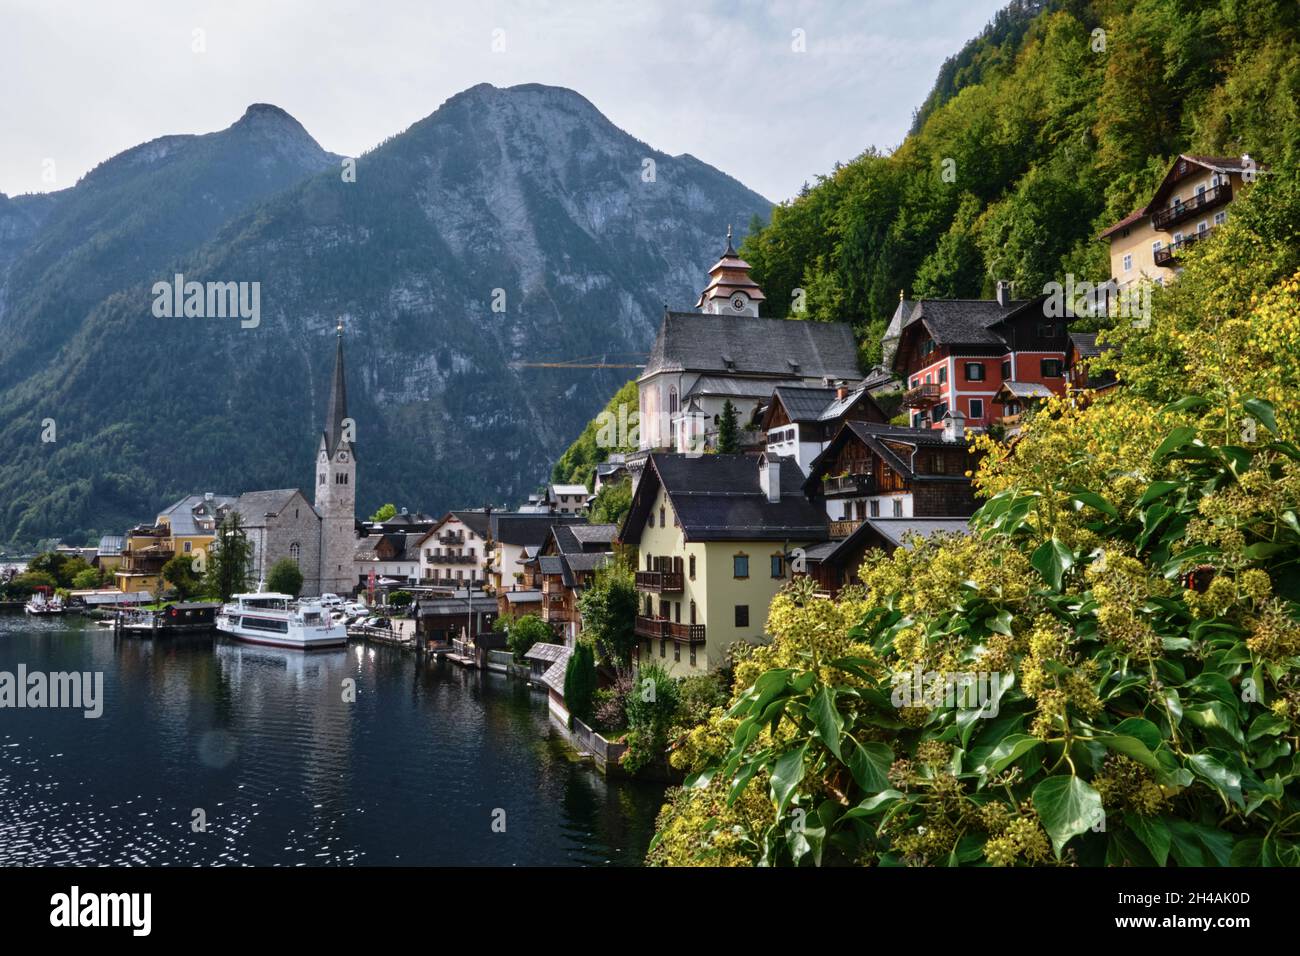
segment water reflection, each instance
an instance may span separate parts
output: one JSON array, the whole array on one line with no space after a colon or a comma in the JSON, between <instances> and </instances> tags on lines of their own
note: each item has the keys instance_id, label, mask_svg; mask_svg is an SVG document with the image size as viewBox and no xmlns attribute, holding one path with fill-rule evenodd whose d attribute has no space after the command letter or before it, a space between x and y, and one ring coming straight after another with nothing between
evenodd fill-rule
<instances>
[{"instance_id":1,"label":"water reflection","mask_svg":"<svg viewBox=\"0 0 1300 956\"><path fill-rule=\"evenodd\" d=\"M120 639L73 619L56 622L0 615L0 670L103 670L104 716L86 721L77 710L0 710L0 864L301 865L344 864L478 865L637 864L647 846L662 792L658 788L608 781L586 765L575 762L550 731L544 698L517 681L439 663L424 664L394 648L354 645L344 650L303 652L236 644L216 635L187 635L165 640ZM506 832L492 832L493 813L505 812ZM344 699L347 680L355 681L355 701ZM195 832L196 811L202 811L207 829Z\"/></svg>"}]
</instances>

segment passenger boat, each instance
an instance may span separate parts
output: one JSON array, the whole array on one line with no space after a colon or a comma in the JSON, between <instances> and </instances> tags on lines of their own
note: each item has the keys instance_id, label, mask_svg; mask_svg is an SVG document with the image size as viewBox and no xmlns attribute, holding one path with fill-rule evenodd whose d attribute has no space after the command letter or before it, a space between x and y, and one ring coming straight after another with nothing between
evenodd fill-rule
<instances>
[{"instance_id":1,"label":"passenger boat","mask_svg":"<svg viewBox=\"0 0 1300 956\"><path fill-rule=\"evenodd\" d=\"M344 646L348 640L345 626L331 621L329 614L319 602L311 600L295 601L291 595L271 592L235 594L232 601L223 605L216 619L217 630L243 642L280 647L306 649Z\"/></svg>"},{"instance_id":2,"label":"passenger boat","mask_svg":"<svg viewBox=\"0 0 1300 956\"><path fill-rule=\"evenodd\" d=\"M56 594L52 593L48 586L39 586L24 606L25 612L30 615L55 615L64 613L65 607L61 598Z\"/></svg>"}]
</instances>

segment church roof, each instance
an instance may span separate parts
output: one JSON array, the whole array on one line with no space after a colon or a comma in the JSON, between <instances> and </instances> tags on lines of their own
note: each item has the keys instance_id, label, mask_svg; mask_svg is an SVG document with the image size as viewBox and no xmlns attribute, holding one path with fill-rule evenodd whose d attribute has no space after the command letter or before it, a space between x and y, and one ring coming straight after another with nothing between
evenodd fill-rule
<instances>
[{"instance_id":1,"label":"church roof","mask_svg":"<svg viewBox=\"0 0 1300 956\"><path fill-rule=\"evenodd\" d=\"M687 371L787 379L823 378L858 379L857 350L851 326L847 323L758 318L753 316L684 312L666 312L641 379L663 371Z\"/></svg>"},{"instance_id":2,"label":"church roof","mask_svg":"<svg viewBox=\"0 0 1300 956\"><path fill-rule=\"evenodd\" d=\"M342 441L343 423L348 417L346 383L342 338L342 324L340 320L337 332L336 354L325 423L324 435L327 453L332 457Z\"/></svg>"},{"instance_id":3,"label":"church roof","mask_svg":"<svg viewBox=\"0 0 1300 956\"><path fill-rule=\"evenodd\" d=\"M246 492L238 497L233 504L233 508L240 514L242 522L245 527L263 526L267 515L279 515L295 495L301 495L298 489L290 489ZM316 515L315 509L303 498L304 504Z\"/></svg>"}]
</instances>

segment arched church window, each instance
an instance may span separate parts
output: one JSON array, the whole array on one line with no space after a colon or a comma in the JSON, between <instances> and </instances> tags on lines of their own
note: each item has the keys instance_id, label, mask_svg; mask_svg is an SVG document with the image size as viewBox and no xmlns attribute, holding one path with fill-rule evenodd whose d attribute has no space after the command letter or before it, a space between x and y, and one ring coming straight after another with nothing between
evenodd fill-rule
<instances>
[{"instance_id":1,"label":"arched church window","mask_svg":"<svg viewBox=\"0 0 1300 956\"><path fill-rule=\"evenodd\" d=\"M297 542L290 544L289 555L296 565L298 564L300 559L300 546Z\"/></svg>"},{"instance_id":2,"label":"arched church window","mask_svg":"<svg viewBox=\"0 0 1300 956\"><path fill-rule=\"evenodd\" d=\"M668 397L669 414L676 413L678 410L678 392L675 385L670 385Z\"/></svg>"}]
</instances>

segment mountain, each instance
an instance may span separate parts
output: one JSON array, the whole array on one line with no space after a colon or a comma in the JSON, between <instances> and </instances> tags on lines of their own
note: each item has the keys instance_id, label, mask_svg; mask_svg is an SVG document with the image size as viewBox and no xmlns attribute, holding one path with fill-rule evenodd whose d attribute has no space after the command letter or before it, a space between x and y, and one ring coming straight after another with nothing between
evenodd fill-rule
<instances>
[{"instance_id":1,"label":"mountain","mask_svg":"<svg viewBox=\"0 0 1300 956\"><path fill-rule=\"evenodd\" d=\"M359 512L390 500L427 511L515 501L546 477L550 463L624 380L627 372L516 367L517 363L646 352L664 304L690 303L720 248L727 225L768 214L770 202L690 155L668 156L624 133L573 91L534 85L500 89L481 84L453 97L428 117L356 160L354 178L282 111L259 105L216 137L166 137L116 157L92 172L55 205L7 273L0 321L0 540L88 536L152 516L158 505L188 492L313 485L312 454L323 411L336 322L344 315L351 413L357 424ZM152 286L176 273L189 281L259 283L260 321L252 328L234 318L155 318ZM54 419L57 441L39 441L45 420Z\"/></svg>"},{"instance_id":2,"label":"mountain","mask_svg":"<svg viewBox=\"0 0 1300 956\"><path fill-rule=\"evenodd\" d=\"M913 296L956 297L991 295L997 279L1014 281L1018 295L1031 295L1070 272L1079 281L1106 280L1110 269L1098 232L1144 202L1179 153L1239 156L1244 152L1278 169L1293 168L1300 155L1300 6L1285 0L1016 0L946 64L917 115L913 133L889 154L873 149L829 172L804 194L775 209L768 227L752 231L741 250L772 307L790 302L793 287L806 289L808 317L856 321L866 363L878 359L880 334L903 289Z\"/></svg>"}]
</instances>

